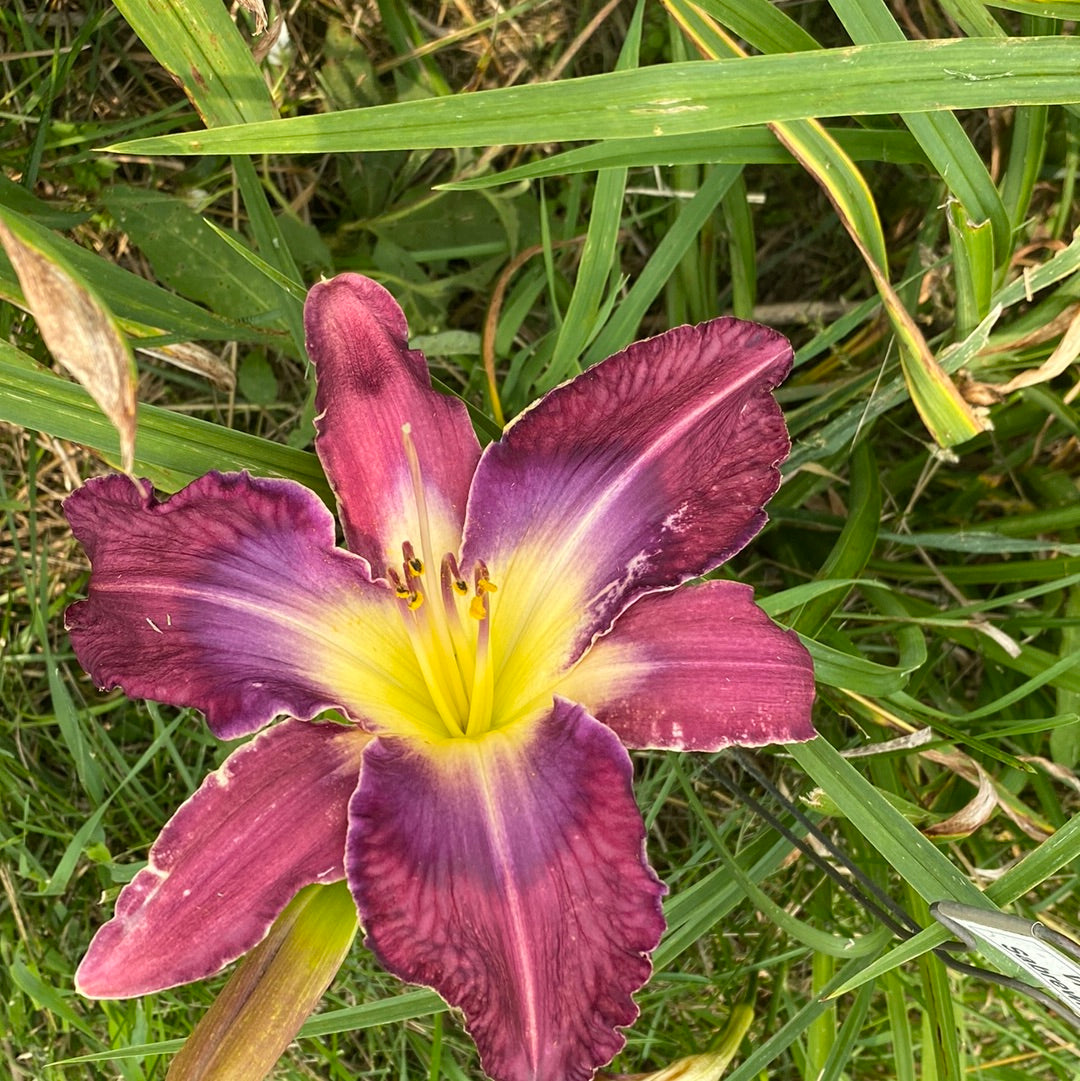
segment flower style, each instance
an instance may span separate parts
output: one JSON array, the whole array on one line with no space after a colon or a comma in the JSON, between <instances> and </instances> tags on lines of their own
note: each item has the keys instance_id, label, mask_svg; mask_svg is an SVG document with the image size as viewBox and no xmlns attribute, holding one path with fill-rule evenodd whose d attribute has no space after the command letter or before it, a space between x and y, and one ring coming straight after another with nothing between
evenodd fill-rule
<instances>
[{"instance_id":1,"label":"flower style","mask_svg":"<svg viewBox=\"0 0 1080 1081\"><path fill-rule=\"evenodd\" d=\"M422 353L408 350L406 320L389 292L351 273L313 287L304 314L318 385L317 450L338 501L347 550L335 546L334 519L315 495L292 481L210 473L165 501L122 475L93 479L66 501L66 515L93 562L88 598L69 609L67 621L78 657L99 686L203 710L212 731L226 740L262 731L233 754L170 819L76 973L79 991L98 999L138 995L209 976L253 947L301 886L347 879L369 946L391 973L434 989L462 1012L487 1074L499 1081L584 1081L621 1048L662 929L661 884L646 860L627 747L706 751L811 738L812 664L796 636L775 626L753 603L749 587L722 580L673 589L719 566L758 533L790 443L772 390L790 370L791 347L771 329L728 318L676 329L633 345L544 396L482 452L461 402L433 390ZM348 723L315 720L329 709Z\"/></svg>"}]
</instances>

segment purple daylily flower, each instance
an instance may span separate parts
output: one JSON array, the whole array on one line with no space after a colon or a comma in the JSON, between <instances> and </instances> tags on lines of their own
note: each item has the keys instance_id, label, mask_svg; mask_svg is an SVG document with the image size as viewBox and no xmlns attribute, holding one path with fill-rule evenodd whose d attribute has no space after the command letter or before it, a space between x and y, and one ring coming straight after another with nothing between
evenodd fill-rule
<instances>
[{"instance_id":1,"label":"purple daylily flower","mask_svg":"<svg viewBox=\"0 0 1080 1081\"><path fill-rule=\"evenodd\" d=\"M88 597L66 616L77 655L99 686L203 710L214 733L228 740L265 730L237 750L173 816L94 940L76 975L80 992L99 999L137 995L209 976L254 946L302 885L348 879L369 947L393 974L432 987L462 1012L486 1072L498 1081L584 1081L620 1049L663 926L660 882L647 862L626 747L706 751L811 738L812 664L795 635L772 624L742 584L722 580L673 589L719 566L758 533L790 442L772 390L790 370L791 347L768 328L727 318L675 329L634 345L546 395L481 452L462 402L433 391L423 356L408 349L405 316L383 287L355 274L314 286L305 311L309 350L318 379L317 449L338 499L348 551L335 546L334 519L315 495L292 481L210 473L165 501L121 475L93 479L66 501L66 513L93 564ZM313 721L328 708L340 711L349 724Z\"/></svg>"}]
</instances>

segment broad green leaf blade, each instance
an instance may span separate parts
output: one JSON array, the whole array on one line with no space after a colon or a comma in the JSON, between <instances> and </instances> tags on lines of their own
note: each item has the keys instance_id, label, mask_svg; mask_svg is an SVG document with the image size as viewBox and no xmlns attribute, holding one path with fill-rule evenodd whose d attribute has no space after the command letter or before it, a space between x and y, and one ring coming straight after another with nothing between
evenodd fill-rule
<instances>
[{"instance_id":1,"label":"broad green leaf blade","mask_svg":"<svg viewBox=\"0 0 1080 1081\"><path fill-rule=\"evenodd\" d=\"M340 112L218 128L211 131L128 141L108 149L139 154L204 154L321 153L658 137L813 117L866 115L1074 102L1080 98L1076 74L1080 66L1080 39L1065 37L892 42L779 55L655 65L639 69Z\"/></svg>"},{"instance_id":2,"label":"broad green leaf blade","mask_svg":"<svg viewBox=\"0 0 1080 1081\"><path fill-rule=\"evenodd\" d=\"M178 197L117 184L105 193L104 204L119 226L150 261L157 279L187 297L223 314L230 313L250 322L285 330L286 322L277 289L253 274L249 261L210 224Z\"/></svg>"},{"instance_id":3,"label":"broad green leaf blade","mask_svg":"<svg viewBox=\"0 0 1080 1081\"><path fill-rule=\"evenodd\" d=\"M270 120L276 113L268 86L225 6L217 0L116 0L116 6L156 59L177 79L208 126L228 125Z\"/></svg>"}]
</instances>

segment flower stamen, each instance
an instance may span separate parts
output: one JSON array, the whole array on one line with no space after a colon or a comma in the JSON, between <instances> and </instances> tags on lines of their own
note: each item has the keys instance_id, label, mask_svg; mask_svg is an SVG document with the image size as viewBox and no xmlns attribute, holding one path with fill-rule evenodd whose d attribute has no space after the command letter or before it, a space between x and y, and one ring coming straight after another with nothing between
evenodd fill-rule
<instances>
[{"instance_id":1,"label":"flower stamen","mask_svg":"<svg viewBox=\"0 0 1080 1081\"><path fill-rule=\"evenodd\" d=\"M434 557L422 473L410 426L407 422L401 429L403 446L411 477L420 536L420 554L408 540L402 544L402 576L394 585L408 584L406 607L414 616L412 632L409 636L422 673L431 693L433 703L451 736L464 735L471 707L461 648L465 643L455 605L447 602L447 592L443 583L425 582L434 603L423 605L425 594L419 583L428 579L428 568L440 567L444 582L448 571L455 578L459 576L455 560L451 568L446 559L437 564Z\"/></svg>"}]
</instances>

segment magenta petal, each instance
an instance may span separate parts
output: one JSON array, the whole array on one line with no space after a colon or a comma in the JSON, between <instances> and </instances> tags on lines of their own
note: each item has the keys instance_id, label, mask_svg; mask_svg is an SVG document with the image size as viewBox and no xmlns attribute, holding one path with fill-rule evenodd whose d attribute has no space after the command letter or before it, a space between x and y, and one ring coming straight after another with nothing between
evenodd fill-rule
<instances>
[{"instance_id":1,"label":"magenta petal","mask_svg":"<svg viewBox=\"0 0 1080 1081\"><path fill-rule=\"evenodd\" d=\"M358 781L363 749L370 737L354 728L286 720L235 751L175 813L151 848L149 862L119 894L114 917L98 931L75 977L79 992L94 999L130 997L197 980L213 974L263 939L274 919L303 885L341 880L347 825L347 807Z\"/></svg>"},{"instance_id":2,"label":"magenta petal","mask_svg":"<svg viewBox=\"0 0 1080 1081\"><path fill-rule=\"evenodd\" d=\"M763 506L779 485L778 463L788 454L789 442L782 416L771 392L791 368L791 348L781 335L760 325L725 318L694 326L683 326L632 346L551 392L508 427L501 441L486 448L475 475L468 511L463 564L485 558L494 581L516 591L531 588L538 610L571 588L581 615L572 637L577 656L595 633L605 630L620 611L642 592L667 588L713 569L745 545L766 522ZM535 555L527 569L531 582L514 582L514 552L525 546ZM548 576L536 577L535 561L544 560Z\"/></svg>"},{"instance_id":3,"label":"magenta petal","mask_svg":"<svg viewBox=\"0 0 1080 1081\"><path fill-rule=\"evenodd\" d=\"M389 969L408 981L429 985L464 1013L466 1025L478 1046L484 1071L496 1081L584 1081L622 1047L624 1039L616 1027L631 1024L638 1012L631 996L650 976L649 956L664 928L659 901L664 890L644 858L644 826L633 799L629 758L612 733L577 706L558 698L552 712L523 733L494 733L478 741L454 740L426 750L403 740L378 739L366 751L362 782L352 802L346 869L370 946Z\"/></svg>"},{"instance_id":4,"label":"magenta petal","mask_svg":"<svg viewBox=\"0 0 1080 1081\"><path fill-rule=\"evenodd\" d=\"M426 493L436 559L458 549L470 482L480 450L463 402L434 391L422 352L408 350L406 320L398 304L382 286L357 274L344 274L312 287L305 305L305 324L309 354L316 368L318 388L317 450L340 505L340 513L349 549L369 559L377 576L402 563L401 542L409 540L419 549L419 527L412 480L403 442L402 425L409 424Z\"/></svg>"},{"instance_id":5,"label":"magenta petal","mask_svg":"<svg viewBox=\"0 0 1080 1081\"><path fill-rule=\"evenodd\" d=\"M366 562L335 547L332 515L313 494L294 482L210 473L160 504L144 481L141 488L122 475L93 479L65 501L65 513L94 566L87 600L69 607L66 620L78 658L100 687L121 686L128 695L201 708L216 734L231 739L254 731L280 713L309 719L328 707L353 707L322 682L328 658L348 648L348 639L327 625L334 611L390 608L395 602L389 590L370 584Z\"/></svg>"},{"instance_id":6,"label":"magenta petal","mask_svg":"<svg viewBox=\"0 0 1080 1081\"><path fill-rule=\"evenodd\" d=\"M560 692L577 700L614 730L627 747L714 751L733 744L751 746L807 740L815 735L810 719L815 690L811 658L794 632L780 629L753 602L751 588L731 581L714 581L672 592L642 597L619 617L610 633L595 642L572 673L560 684Z\"/></svg>"}]
</instances>

